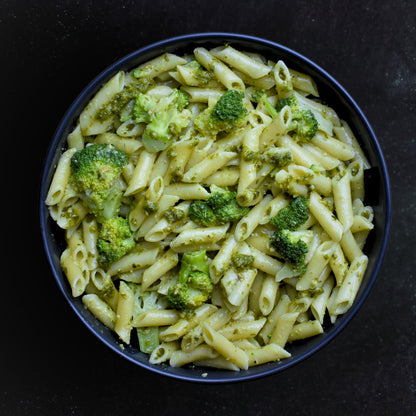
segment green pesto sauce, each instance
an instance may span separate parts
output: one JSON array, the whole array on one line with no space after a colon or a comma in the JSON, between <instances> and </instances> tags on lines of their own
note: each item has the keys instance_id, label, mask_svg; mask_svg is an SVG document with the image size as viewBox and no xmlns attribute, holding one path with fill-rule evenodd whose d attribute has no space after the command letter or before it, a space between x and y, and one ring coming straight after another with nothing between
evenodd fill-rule
<instances>
[{"instance_id":1,"label":"green pesto sauce","mask_svg":"<svg viewBox=\"0 0 416 416\"><path fill-rule=\"evenodd\" d=\"M114 294L115 289L113 285L111 284L107 284L102 290L101 295L104 299L108 299L112 297Z\"/></svg>"},{"instance_id":2,"label":"green pesto sauce","mask_svg":"<svg viewBox=\"0 0 416 416\"><path fill-rule=\"evenodd\" d=\"M174 207L172 208L167 210L164 214L164 216L169 223L173 223L182 220L185 216L185 214L183 210L176 207Z\"/></svg>"},{"instance_id":3,"label":"green pesto sauce","mask_svg":"<svg viewBox=\"0 0 416 416\"><path fill-rule=\"evenodd\" d=\"M149 215L155 212L156 212L159 207L157 202L147 200L144 204L143 208L147 215Z\"/></svg>"},{"instance_id":4,"label":"green pesto sauce","mask_svg":"<svg viewBox=\"0 0 416 416\"><path fill-rule=\"evenodd\" d=\"M241 271L246 269L251 266L254 261L254 256L250 255L242 254L237 254L232 257L232 263L234 267L237 271Z\"/></svg>"},{"instance_id":5,"label":"green pesto sauce","mask_svg":"<svg viewBox=\"0 0 416 416\"><path fill-rule=\"evenodd\" d=\"M149 84L145 82L141 82L139 83L132 83L125 86L123 90L119 92L107 103L100 108L97 112L95 118L100 121L104 121L107 120L113 116L120 113L125 106L141 92L147 91Z\"/></svg>"}]
</instances>

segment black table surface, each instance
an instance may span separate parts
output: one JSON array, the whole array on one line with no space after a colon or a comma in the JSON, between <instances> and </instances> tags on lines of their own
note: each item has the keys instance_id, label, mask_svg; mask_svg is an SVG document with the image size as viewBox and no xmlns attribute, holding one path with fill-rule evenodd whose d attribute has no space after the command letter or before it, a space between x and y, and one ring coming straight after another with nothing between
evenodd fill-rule
<instances>
[{"instance_id":1,"label":"black table surface","mask_svg":"<svg viewBox=\"0 0 416 416\"><path fill-rule=\"evenodd\" d=\"M7 192L2 204L4 213L2 263L2 318L0 414L4 416L32 415L335 415L416 415L416 336L415 229L416 199L415 184L416 5L414 1L271 0L257 1L80 0L42 1L2 0L0 4L2 139L3 174ZM39 231L38 198L41 170L54 130L69 105L89 81L115 60L147 44L169 37L190 33L216 31L235 32L262 37L290 47L317 63L336 78L355 99L374 128L387 162L392 188L392 228L384 263L372 291L359 312L340 335L316 354L294 367L276 375L242 383L219 385L201 385L165 378L133 365L103 346L78 320L60 293L45 258Z\"/></svg>"}]
</instances>

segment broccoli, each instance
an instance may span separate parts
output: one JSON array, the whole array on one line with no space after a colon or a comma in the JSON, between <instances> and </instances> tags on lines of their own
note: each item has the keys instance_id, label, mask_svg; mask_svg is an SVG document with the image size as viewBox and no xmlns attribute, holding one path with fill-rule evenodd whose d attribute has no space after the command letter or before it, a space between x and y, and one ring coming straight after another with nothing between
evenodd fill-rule
<instances>
[{"instance_id":1,"label":"broccoli","mask_svg":"<svg viewBox=\"0 0 416 416\"><path fill-rule=\"evenodd\" d=\"M249 212L249 207L243 207L239 205L236 199L236 192L229 191L228 189L221 188L213 184L210 189L211 189L211 193L206 202L212 209L215 215L216 219L218 223L223 224L230 221L234 221L238 220Z\"/></svg>"},{"instance_id":2,"label":"broccoli","mask_svg":"<svg viewBox=\"0 0 416 416\"><path fill-rule=\"evenodd\" d=\"M282 229L274 233L271 238L271 244L282 257L289 262L300 271L305 271L305 256L308 251L308 244L301 238L309 238L309 232L299 231L291 231L286 229Z\"/></svg>"},{"instance_id":3,"label":"broccoli","mask_svg":"<svg viewBox=\"0 0 416 416\"><path fill-rule=\"evenodd\" d=\"M297 100L296 96L292 95L292 96L280 100L276 108L279 113L286 105L289 106L292 112L292 120L286 132L293 133L293 137L297 140L304 142L311 140L315 135L318 129L318 122L313 112L309 109L302 108Z\"/></svg>"},{"instance_id":4,"label":"broccoli","mask_svg":"<svg viewBox=\"0 0 416 416\"><path fill-rule=\"evenodd\" d=\"M277 168L282 168L288 165L294 161L292 153L289 149L283 148L269 148L264 154L265 161L272 164Z\"/></svg>"},{"instance_id":5,"label":"broccoli","mask_svg":"<svg viewBox=\"0 0 416 416\"><path fill-rule=\"evenodd\" d=\"M121 203L122 195L125 185L121 178L121 174L122 170L127 163L127 157L126 153L118 149L114 145L100 144L92 144L79 151L75 152L71 159L71 183L75 191L80 193L81 198L90 210L96 217L99 222L117 216Z\"/></svg>"},{"instance_id":6,"label":"broccoli","mask_svg":"<svg viewBox=\"0 0 416 416\"><path fill-rule=\"evenodd\" d=\"M287 207L283 208L278 212L277 216L270 218L271 224L280 230L286 229L292 231L293 231L300 227L308 218L308 199L301 196L299 196L292 201Z\"/></svg>"},{"instance_id":7,"label":"broccoli","mask_svg":"<svg viewBox=\"0 0 416 416\"><path fill-rule=\"evenodd\" d=\"M140 93L137 97L133 109L133 118L136 123L146 123L146 127L143 134L142 139L144 145L147 151L151 152L155 152L166 149L169 145L173 137L179 134L190 123L192 114L191 111L185 108L189 102L189 99L185 92L175 89L170 95L159 98L146 94Z\"/></svg>"},{"instance_id":8,"label":"broccoli","mask_svg":"<svg viewBox=\"0 0 416 416\"><path fill-rule=\"evenodd\" d=\"M98 120L103 121L108 119L116 114L120 114L130 101L136 98L136 97L140 91L140 85L133 83L127 85L123 90L119 92L107 103L102 106L97 112L95 116Z\"/></svg>"},{"instance_id":9,"label":"broccoli","mask_svg":"<svg viewBox=\"0 0 416 416\"><path fill-rule=\"evenodd\" d=\"M212 225L216 223L216 217L213 211L209 205L204 201L196 200L191 202L189 209L189 216L191 220L199 224L204 226L208 226Z\"/></svg>"},{"instance_id":10,"label":"broccoli","mask_svg":"<svg viewBox=\"0 0 416 416\"><path fill-rule=\"evenodd\" d=\"M202 133L215 135L216 134L223 131L228 132L235 128L243 125L247 119L248 111L243 104L244 93L234 90L229 90L223 94L212 108L209 107L199 114L194 121L195 128Z\"/></svg>"},{"instance_id":11,"label":"broccoli","mask_svg":"<svg viewBox=\"0 0 416 416\"><path fill-rule=\"evenodd\" d=\"M277 216L271 218L270 223L278 229L271 237L271 244L282 257L290 263L292 267L300 274L304 273L306 269L305 260L305 256L308 251L308 245L305 241L310 240L310 231L296 231L301 225L305 223L308 218L308 199L300 196L296 198L286 207L280 210Z\"/></svg>"},{"instance_id":12,"label":"broccoli","mask_svg":"<svg viewBox=\"0 0 416 416\"><path fill-rule=\"evenodd\" d=\"M211 225L224 224L228 222L238 220L249 212L249 207L243 207L239 205L236 199L236 193L227 189L221 188L215 185L211 185L211 193L206 201L192 201L190 205L189 215L191 220L201 225L207 226Z\"/></svg>"},{"instance_id":13,"label":"broccoli","mask_svg":"<svg viewBox=\"0 0 416 416\"><path fill-rule=\"evenodd\" d=\"M99 232L97 242L97 247L99 255L99 263L105 267L121 258L125 254L135 246L135 242L133 234L126 219L122 217L115 217L106 220L102 223Z\"/></svg>"},{"instance_id":14,"label":"broccoli","mask_svg":"<svg viewBox=\"0 0 416 416\"><path fill-rule=\"evenodd\" d=\"M201 250L182 254L181 266L177 281L168 289L167 299L170 305L177 310L191 310L196 308L208 300L213 289L209 274L209 268L208 261L205 250Z\"/></svg>"},{"instance_id":15,"label":"broccoli","mask_svg":"<svg viewBox=\"0 0 416 416\"><path fill-rule=\"evenodd\" d=\"M254 102L259 103L263 103L267 110L270 116L273 118L277 116L278 112L274 106L272 105L264 91L260 89L256 90L255 90L251 97Z\"/></svg>"}]
</instances>

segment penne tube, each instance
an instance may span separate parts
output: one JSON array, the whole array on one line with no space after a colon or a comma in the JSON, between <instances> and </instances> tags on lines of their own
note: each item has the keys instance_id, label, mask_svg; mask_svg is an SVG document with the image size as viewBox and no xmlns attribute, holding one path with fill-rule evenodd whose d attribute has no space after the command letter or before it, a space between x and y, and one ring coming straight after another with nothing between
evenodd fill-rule
<instances>
[{"instance_id":1,"label":"penne tube","mask_svg":"<svg viewBox=\"0 0 416 416\"><path fill-rule=\"evenodd\" d=\"M96 94L81 113L79 117L81 133L85 136L90 136L106 132L113 122L113 117L101 120L95 117L98 111L104 106L118 93L122 90L125 84L125 73L120 71L111 78Z\"/></svg>"},{"instance_id":2,"label":"penne tube","mask_svg":"<svg viewBox=\"0 0 416 416\"><path fill-rule=\"evenodd\" d=\"M196 47L194 51L195 58L207 69L213 72L216 79L228 89L243 91L245 90L245 85L243 81L226 65L216 58L206 49L202 47Z\"/></svg>"},{"instance_id":3,"label":"penne tube","mask_svg":"<svg viewBox=\"0 0 416 416\"><path fill-rule=\"evenodd\" d=\"M107 327L114 331L115 324L116 314L110 306L96 295L94 294L87 294L82 297L82 302L93 315L101 322Z\"/></svg>"},{"instance_id":4,"label":"penne tube","mask_svg":"<svg viewBox=\"0 0 416 416\"><path fill-rule=\"evenodd\" d=\"M144 189L148 184L152 167L156 158L156 153L151 153L143 149L140 154L139 159L135 168L133 175L125 192L125 195L128 196L138 192Z\"/></svg>"},{"instance_id":5,"label":"penne tube","mask_svg":"<svg viewBox=\"0 0 416 416\"><path fill-rule=\"evenodd\" d=\"M263 279L261 290L259 297L259 308L262 314L265 316L269 315L273 308L274 307L277 296L279 285L274 276L268 276Z\"/></svg>"},{"instance_id":6,"label":"penne tube","mask_svg":"<svg viewBox=\"0 0 416 416\"><path fill-rule=\"evenodd\" d=\"M308 75L294 70L289 68L290 77L294 89L302 92L308 94L312 95L319 98L319 93L316 84L312 78L312 77Z\"/></svg>"},{"instance_id":7,"label":"penne tube","mask_svg":"<svg viewBox=\"0 0 416 416\"><path fill-rule=\"evenodd\" d=\"M290 333L288 338L288 342L291 342L307 338L318 335L323 333L323 328L321 324L318 320L311 320L305 322L299 323L294 325Z\"/></svg>"},{"instance_id":8,"label":"penne tube","mask_svg":"<svg viewBox=\"0 0 416 416\"><path fill-rule=\"evenodd\" d=\"M281 98L287 91L291 91L293 89L292 78L289 69L283 61L279 60L276 64L273 69L273 73L275 80L275 87L278 94Z\"/></svg>"},{"instance_id":9,"label":"penne tube","mask_svg":"<svg viewBox=\"0 0 416 416\"><path fill-rule=\"evenodd\" d=\"M162 342L154 349L150 355L149 359L149 363L152 364L160 364L165 362L169 360L172 356L173 352L178 350L179 348L178 344L175 342Z\"/></svg>"},{"instance_id":10,"label":"penne tube","mask_svg":"<svg viewBox=\"0 0 416 416\"><path fill-rule=\"evenodd\" d=\"M175 250L188 246L204 244L214 244L223 239L228 229L229 225L227 222L227 224L220 226L207 227L188 230L185 230L178 234L178 236L170 243L170 247Z\"/></svg>"},{"instance_id":11,"label":"penne tube","mask_svg":"<svg viewBox=\"0 0 416 416\"><path fill-rule=\"evenodd\" d=\"M317 146L331 155L335 157L340 160L344 161L351 160L354 156L355 153L352 147L344 143L339 140L318 133L312 138L311 143Z\"/></svg>"},{"instance_id":12,"label":"penne tube","mask_svg":"<svg viewBox=\"0 0 416 416\"><path fill-rule=\"evenodd\" d=\"M65 193L65 189L66 189L69 183L70 173L70 167L71 159L76 150L75 148L66 150L60 158L53 177L46 197L45 203L50 206L60 203Z\"/></svg>"},{"instance_id":13,"label":"penne tube","mask_svg":"<svg viewBox=\"0 0 416 416\"><path fill-rule=\"evenodd\" d=\"M182 350L187 351L191 351L203 342L203 336L202 319L197 326L192 329L186 334L182 338L181 346ZM209 325L212 329L217 330L226 325L230 321L231 317L231 313L226 309L220 308L203 321Z\"/></svg>"},{"instance_id":14,"label":"penne tube","mask_svg":"<svg viewBox=\"0 0 416 416\"><path fill-rule=\"evenodd\" d=\"M132 289L125 282L121 281L120 283L119 290L116 315L114 328L115 332L119 335L120 339L128 345L130 341L130 336L132 327L131 322L133 314L134 296Z\"/></svg>"},{"instance_id":15,"label":"penne tube","mask_svg":"<svg viewBox=\"0 0 416 416\"><path fill-rule=\"evenodd\" d=\"M145 290L170 270L177 265L178 261L179 261L178 254L172 250L168 250L159 260L147 268L144 272L142 278L142 290Z\"/></svg>"},{"instance_id":16,"label":"penne tube","mask_svg":"<svg viewBox=\"0 0 416 416\"><path fill-rule=\"evenodd\" d=\"M141 249L140 248L136 251L128 254L122 257L122 258L111 264L107 272L111 276L116 274L123 273L143 268L152 264L155 262L158 256L160 249L161 248L157 247L146 249Z\"/></svg>"},{"instance_id":17,"label":"penne tube","mask_svg":"<svg viewBox=\"0 0 416 416\"><path fill-rule=\"evenodd\" d=\"M296 285L296 289L299 291L315 288L318 282L318 279L328 262L331 257L334 250L336 246L336 243L332 241L325 241L319 245L307 265L305 273L300 277Z\"/></svg>"},{"instance_id":18,"label":"penne tube","mask_svg":"<svg viewBox=\"0 0 416 416\"><path fill-rule=\"evenodd\" d=\"M354 149L356 156L361 160L364 169L369 169L371 166L369 162L357 140L351 129L346 121L341 120L341 126L335 127L334 132L337 138L341 141L350 146Z\"/></svg>"},{"instance_id":19,"label":"penne tube","mask_svg":"<svg viewBox=\"0 0 416 416\"><path fill-rule=\"evenodd\" d=\"M162 310L152 310L146 311L141 313L135 317L131 324L132 327L140 328L145 327L163 326L175 324L178 320L180 316L178 311L171 309L164 309Z\"/></svg>"},{"instance_id":20,"label":"penne tube","mask_svg":"<svg viewBox=\"0 0 416 416\"><path fill-rule=\"evenodd\" d=\"M345 233L344 234L340 242L340 244L342 248L347 259L351 262L356 258L362 257L363 253L354 236L350 230Z\"/></svg>"},{"instance_id":21,"label":"penne tube","mask_svg":"<svg viewBox=\"0 0 416 416\"><path fill-rule=\"evenodd\" d=\"M118 133L116 134L107 132L101 134L97 136L95 142L99 144L111 144L120 150L124 151L128 155L132 155L136 153L142 146L141 142L137 140L133 140L121 137Z\"/></svg>"},{"instance_id":22,"label":"penne tube","mask_svg":"<svg viewBox=\"0 0 416 416\"><path fill-rule=\"evenodd\" d=\"M84 292L89 280L89 274L87 269L80 266L74 259L69 249L65 249L62 254L60 258L61 265L71 287L73 297L77 297L84 293Z\"/></svg>"},{"instance_id":23,"label":"penne tube","mask_svg":"<svg viewBox=\"0 0 416 416\"><path fill-rule=\"evenodd\" d=\"M213 329L207 324L203 322L202 326L203 332L203 337L206 343L214 349L220 354L241 369L246 370L248 367L248 358L246 353L242 350L236 346L222 335Z\"/></svg>"},{"instance_id":24,"label":"penne tube","mask_svg":"<svg viewBox=\"0 0 416 416\"><path fill-rule=\"evenodd\" d=\"M176 184L172 184L165 187L164 193L168 195L176 195L179 199L192 200L196 199L200 199L204 200L208 198L209 192L202 186L198 184L178 183Z\"/></svg>"},{"instance_id":25,"label":"penne tube","mask_svg":"<svg viewBox=\"0 0 416 416\"><path fill-rule=\"evenodd\" d=\"M173 367L180 367L186 364L196 361L209 359L213 359L218 357L218 353L212 348L207 345L202 345L189 352L185 352L181 350L177 350L172 352L169 363Z\"/></svg>"},{"instance_id":26,"label":"penne tube","mask_svg":"<svg viewBox=\"0 0 416 416\"><path fill-rule=\"evenodd\" d=\"M167 342L175 341L183 337L187 333L197 326L201 322L205 320L215 312L219 309L211 304L203 304L195 310L193 315L189 318L183 318L178 321L174 324L164 329L160 332L159 337L162 341Z\"/></svg>"},{"instance_id":27,"label":"penne tube","mask_svg":"<svg viewBox=\"0 0 416 416\"><path fill-rule=\"evenodd\" d=\"M206 178L210 176L226 165L229 161L237 156L237 153L224 151L220 149L213 153L203 160L195 165L187 171L185 173L181 179L185 182L202 182Z\"/></svg>"},{"instance_id":28,"label":"penne tube","mask_svg":"<svg viewBox=\"0 0 416 416\"><path fill-rule=\"evenodd\" d=\"M269 202L273 199L271 195L267 194L260 202L245 215L237 224L235 230L235 237L237 241L242 241L248 238L253 232L255 228L259 225L265 214Z\"/></svg>"},{"instance_id":29,"label":"penne tube","mask_svg":"<svg viewBox=\"0 0 416 416\"><path fill-rule=\"evenodd\" d=\"M321 292L313 298L311 305L311 312L315 319L319 321L322 326L324 319L330 295L334 286L334 281L331 277L324 282Z\"/></svg>"},{"instance_id":30,"label":"penne tube","mask_svg":"<svg viewBox=\"0 0 416 416\"><path fill-rule=\"evenodd\" d=\"M340 244L336 243L334 250L329 260L329 264L334 274L338 287L342 282L343 281L348 269L348 263L346 259L342 248Z\"/></svg>"},{"instance_id":31,"label":"penne tube","mask_svg":"<svg viewBox=\"0 0 416 416\"><path fill-rule=\"evenodd\" d=\"M270 344L256 348L248 349L245 351L248 357L250 367L253 366L260 365L265 363L274 361L278 361L285 358L289 358L291 355L290 353L281 347L276 344L272 343Z\"/></svg>"},{"instance_id":32,"label":"penne tube","mask_svg":"<svg viewBox=\"0 0 416 416\"><path fill-rule=\"evenodd\" d=\"M266 76L272 69L260 61L252 59L251 57L237 50L229 45L215 48L210 50L210 53L215 57L223 61L232 67L242 72L252 78L257 79Z\"/></svg>"},{"instance_id":33,"label":"penne tube","mask_svg":"<svg viewBox=\"0 0 416 416\"><path fill-rule=\"evenodd\" d=\"M350 182L350 177L348 173L340 178L333 177L332 182L332 186L334 198L335 212L336 210L337 217L343 226L344 230L345 231L349 230L353 224L354 218L353 210L352 205L352 200Z\"/></svg>"},{"instance_id":34,"label":"penne tube","mask_svg":"<svg viewBox=\"0 0 416 416\"><path fill-rule=\"evenodd\" d=\"M177 55L170 53L165 53L151 60L150 60L145 63L138 66L133 72L133 73L136 78L154 78L164 73L173 69L178 65L186 64L187 61L183 58Z\"/></svg>"},{"instance_id":35,"label":"penne tube","mask_svg":"<svg viewBox=\"0 0 416 416\"><path fill-rule=\"evenodd\" d=\"M332 313L336 315L343 314L350 308L356 297L368 263L368 257L364 255L354 259L351 263L346 276L339 289L336 297L331 307Z\"/></svg>"},{"instance_id":36,"label":"penne tube","mask_svg":"<svg viewBox=\"0 0 416 416\"><path fill-rule=\"evenodd\" d=\"M68 134L67 141L68 149L71 149L82 150L84 147L85 142L81 132L81 129L79 124L77 124L77 125L72 132Z\"/></svg>"},{"instance_id":37,"label":"penne tube","mask_svg":"<svg viewBox=\"0 0 416 416\"><path fill-rule=\"evenodd\" d=\"M269 344L275 344L283 348L286 343L287 342L292 331L297 318L298 318L299 312L288 312L279 316L276 320L276 322L270 336Z\"/></svg>"},{"instance_id":38,"label":"penne tube","mask_svg":"<svg viewBox=\"0 0 416 416\"><path fill-rule=\"evenodd\" d=\"M217 331L226 338L231 341L233 341L255 337L261 329L266 321L266 318L259 318L261 319L246 321L234 321Z\"/></svg>"},{"instance_id":39,"label":"penne tube","mask_svg":"<svg viewBox=\"0 0 416 416\"><path fill-rule=\"evenodd\" d=\"M316 219L322 227L335 242L339 242L343 235L344 229L343 225L339 222L328 208L323 202L321 197L315 192L312 192L310 196L309 203L309 208L312 214Z\"/></svg>"}]
</instances>

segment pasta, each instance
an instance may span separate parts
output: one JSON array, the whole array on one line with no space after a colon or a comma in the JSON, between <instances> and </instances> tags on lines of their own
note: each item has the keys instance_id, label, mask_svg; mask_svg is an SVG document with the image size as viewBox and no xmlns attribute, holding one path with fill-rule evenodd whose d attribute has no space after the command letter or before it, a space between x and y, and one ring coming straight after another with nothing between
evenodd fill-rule
<instances>
[{"instance_id":1,"label":"pasta","mask_svg":"<svg viewBox=\"0 0 416 416\"><path fill-rule=\"evenodd\" d=\"M129 71L118 71L91 99L67 139L67 144L56 167L45 202L53 219L65 232L67 246L61 254L61 263L73 296L81 298L84 306L124 344L136 346L149 355L151 364L167 363L172 367L192 365L240 371L253 366L289 358L291 344L321 334L354 304L368 263L364 242L374 226L374 210L365 204L364 172L370 164L348 124L330 107L318 101L318 87L310 76L289 68L282 60L274 62L260 55L223 45L212 49L197 47L191 54L180 56L167 52ZM109 191L114 194L115 214L100 216L90 202L94 190L82 191L74 180L74 157L95 144L121 153L125 159ZM111 236L105 240L102 234L105 222L116 218L125 221L130 244L109 262L103 256L103 246L114 243ZM301 200L307 213L295 225L280 220ZM226 110L217 114L222 99L232 95L240 103L240 113L231 117ZM299 127L299 114L310 116L312 133ZM98 181L106 182L112 166L104 166ZM160 109L163 102L170 110L165 114ZM296 255L282 247L296 247Z\"/></svg>"}]
</instances>

